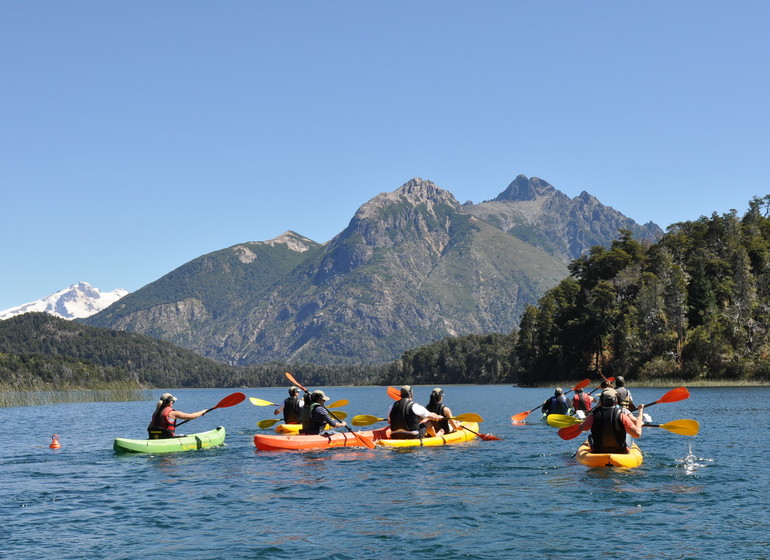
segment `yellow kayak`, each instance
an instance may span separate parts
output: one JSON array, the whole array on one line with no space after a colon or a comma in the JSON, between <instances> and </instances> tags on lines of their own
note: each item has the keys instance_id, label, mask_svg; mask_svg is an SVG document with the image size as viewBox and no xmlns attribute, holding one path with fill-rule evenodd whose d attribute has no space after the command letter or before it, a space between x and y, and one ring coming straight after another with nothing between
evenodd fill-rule
<instances>
[{"instance_id":1,"label":"yellow kayak","mask_svg":"<svg viewBox=\"0 0 770 560\"><path fill-rule=\"evenodd\" d=\"M628 453L591 453L589 444L586 440L579 448L576 455L578 462L591 467L610 467L633 468L639 466L644 462L640 448L634 443Z\"/></svg>"},{"instance_id":2,"label":"yellow kayak","mask_svg":"<svg viewBox=\"0 0 770 560\"><path fill-rule=\"evenodd\" d=\"M435 446L444 445L448 445L470 441L477 436L474 432L478 432L478 423L471 422L461 423L461 427L457 431L439 436L430 437L426 437L421 440L419 438L409 439L379 439L374 442L380 446L391 447ZM467 426L467 430L462 428Z\"/></svg>"}]
</instances>

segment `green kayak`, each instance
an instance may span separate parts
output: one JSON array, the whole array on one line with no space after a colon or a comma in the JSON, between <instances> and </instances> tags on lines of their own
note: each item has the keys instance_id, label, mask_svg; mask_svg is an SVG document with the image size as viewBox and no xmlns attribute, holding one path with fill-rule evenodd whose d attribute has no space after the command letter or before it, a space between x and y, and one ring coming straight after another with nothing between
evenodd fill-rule
<instances>
[{"instance_id":1,"label":"green kayak","mask_svg":"<svg viewBox=\"0 0 770 560\"><path fill-rule=\"evenodd\" d=\"M165 453L198 450L218 446L224 443L226 432L224 427L220 426L215 429L205 432L162 439L137 439L115 438L113 447L115 452L120 453Z\"/></svg>"}]
</instances>

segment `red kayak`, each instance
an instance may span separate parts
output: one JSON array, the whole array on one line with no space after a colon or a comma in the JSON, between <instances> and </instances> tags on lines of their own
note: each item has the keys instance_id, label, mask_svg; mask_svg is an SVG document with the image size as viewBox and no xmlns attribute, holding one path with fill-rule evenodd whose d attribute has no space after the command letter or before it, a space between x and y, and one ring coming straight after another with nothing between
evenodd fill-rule
<instances>
[{"instance_id":1,"label":"red kayak","mask_svg":"<svg viewBox=\"0 0 770 560\"><path fill-rule=\"evenodd\" d=\"M345 431L327 435L303 435L255 434L254 443L257 449L268 451L301 450L314 450L341 447L365 447L360 439L351 432ZM387 427L375 430L355 432L359 435L372 441L376 441L384 437Z\"/></svg>"}]
</instances>

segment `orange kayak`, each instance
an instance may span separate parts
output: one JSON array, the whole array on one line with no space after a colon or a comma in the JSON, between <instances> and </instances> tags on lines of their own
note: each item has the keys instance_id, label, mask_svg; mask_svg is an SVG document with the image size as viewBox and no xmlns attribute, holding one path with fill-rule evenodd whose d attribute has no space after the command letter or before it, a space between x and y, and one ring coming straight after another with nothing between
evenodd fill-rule
<instances>
[{"instance_id":1,"label":"orange kayak","mask_svg":"<svg viewBox=\"0 0 770 560\"><path fill-rule=\"evenodd\" d=\"M366 447L352 432L345 431L327 435L310 435L288 434L284 435L272 434L254 434L254 443L257 449L267 451L302 450L314 450L341 447ZM355 433L372 441L376 441L384 437L386 428L381 428L376 430L362 431Z\"/></svg>"}]
</instances>

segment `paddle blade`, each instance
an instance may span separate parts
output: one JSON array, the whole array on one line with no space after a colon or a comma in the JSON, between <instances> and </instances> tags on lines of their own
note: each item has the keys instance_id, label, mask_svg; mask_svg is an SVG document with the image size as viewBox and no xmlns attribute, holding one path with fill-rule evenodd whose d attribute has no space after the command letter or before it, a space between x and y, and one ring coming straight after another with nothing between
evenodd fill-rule
<instances>
[{"instance_id":1,"label":"paddle blade","mask_svg":"<svg viewBox=\"0 0 770 560\"><path fill-rule=\"evenodd\" d=\"M511 416L512 423L523 423L532 411L525 411L527 412L522 412Z\"/></svg>"},{"instance_id":2,"label":"paddle blade","mask_svg":"<svg viewBox=\"0 0 770 560\"><path fill-rule=\"evenodd\" d=\"M681 401L687 399L690 395L688 390L684 387L677 387L679 388L672 389L666 393L658 400L652 403L645 405L644 404L645 408L653 405L659 403L668 403Z\"/></svg>"},{"instance_id":3,"label":"paddle blade","mask_svg":"<svg viewBox=\"0 0 770 560\"><path fill-rule=\"evenodd\" d=\"M391 386L387 388L387 393L390 398L394 400L400 400L401 398L401 394L400 389L399 389L395 387Z\"/></svg>"},{"instance_id":4,"label":"paddle blade","mask_svg":"<svg viewBox=\"0 0 770 560\"><path fill-rule=\"evenodd\" d=\"M236 405L240 403L246 399L246 395L241 392L236 392L224 398L216 405L211 409L230 407Z\"/></svg>"},{"instance_id":5,"label":"paddle blade","mask_svg":"<svg viewBox=\"0 0 770 560\"><path fill-rule=\"evenodd\" d=\"M337 410L330 410L328 411L335 416L338 420L344 420L348 415L345 411Z\"/></svg>"},{"instance_id":6,"label":"paddle blade","mask_svg":"<svg viewBox=\"0 0 770 560\"><path fill-rule=\"evenodd\" d=\"M500 438L495 436L491 434L478 434L479 438L485 441L503 441L503 438Z\"/></svg>"},{"instance_id":7,"label":"paddle blade","mask_svg":"<svg viewBox=\"0 0 770 560\"><path fill-rule=\"evenodd\" d=\"M696 420L682 419L660 424L644 424L644 427L659 427L671 432L674 433L687 436L694 436L698 434L699 430L699 424Z\"/></svg>"},{"instance_id":8,"label":"paddle blade","mask_svg":"<svg viewBox=\"0 0 770 560\"><path fill-rule=\"evenodd\" d=\"M459 415L455 417L451 417L451 419L456 421L463 422L472 422L479 423L483 422L483 418L479 415L474 413L465 413Z\"/></svg>"},{"instance_id":9,"label":"paddle blade","mask_svg":"<svg viewBox=\"0 0 770 560\"><path fill-rule=\"evenodd\" d=\"M282 419L266 419L258 422L257 421L257 426L262 429L265 429L273 426L277 423L282 421Z\"/></svg>"},{"instance_id":10,"label":"paddle blade","mask_svg":"<svg viewBox=\"0 0 770 560\"><path fill-rule=\"evenodd\" d=\"M294 385L295 385L300 388L303 392L308 393L309 391L296 380L291 373L285 371L285 375L288 380Z\"/></svg>"},{"instance_id":11,"label":"paddle blade","mask_svg":"<svg viewBox=\"0 0 770 560\"><path fill-rule=\"evenodd\" d=\"M552 414L547 416L546 420L549 425L556 428L562 428L578 424L583 421L573 416L558 414Z\"/></svg>"},{"instance_id":12,"label":"paddle blade","mask_svg":"<svg viewBox=\"0 0 770 560\"><path fill-rule=\"evenodd\" d=\"M250 401L253 405L258 406L280 406L276 404L269 401L252 397L250 397Z\"/></svg>"},{"instance_id":13,"label":"paddle blade","mask_svg":"<svg viewBox=\"0 0 770 560\"><path fill-rule=\"evenodd\" d=\"M345 399L341 399L339 400L334 402L329 404L330 405L324 405L327 409L331 409L340 407L345 406L349 404L349 401Z\"/></svg>"},{"instance_id":14,"label":"paddle blade","mask_svg":"<svg viewBox=\"0 0 770 560\"><path fill-rule=\"evenodd\" d=\"M580 424L576 425L565 427L558 430L558 434L560 438L566 440L570 440L575 438L579 436L582 432Z\"/></svg>"},{"instance_id":15,"label":"paddle blade","mask_svg":"<svg viewBox=\"0 0 770 560\"><path fill-rule=\"evenodd\" d=\"M590 379L586 378L581 381L574 386L572 390L575 391L585 388L586 386L590 384Z\"/></svg>"},{"instance_id":16,"label":"paddle blade","mask_svg":"<svg viewBox=\"0 0 770 560\"><path fill-rule=\"evenodd\" d=\"M352 420L352 424L356 426L366 426L382 421L386 421L385 419L381 418L371 415L355 415Z\"/></svg>"},{"instance_id":17,"label":"paddle blade","mask_svg":"<svg viewBox=\"0 0 770 560\"><path fill-rule=\"evenodd\" d=\"M372 440L368 438L363 436L357 432L354 431L349 428L347 428L349 432L353 434L356 438L368 448L371 449L375 449L376 446Z\"/></svg>"}]
</instances>

